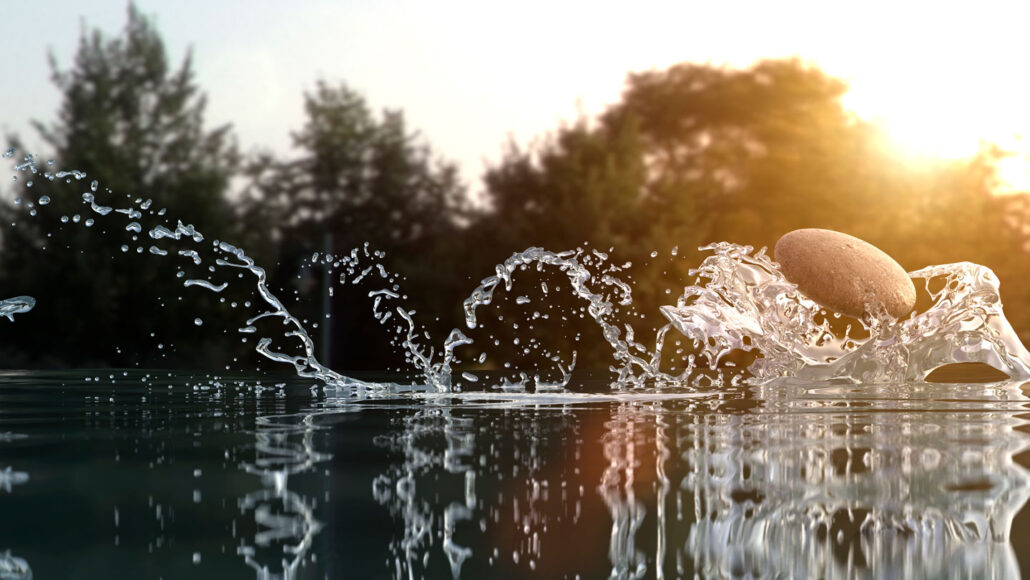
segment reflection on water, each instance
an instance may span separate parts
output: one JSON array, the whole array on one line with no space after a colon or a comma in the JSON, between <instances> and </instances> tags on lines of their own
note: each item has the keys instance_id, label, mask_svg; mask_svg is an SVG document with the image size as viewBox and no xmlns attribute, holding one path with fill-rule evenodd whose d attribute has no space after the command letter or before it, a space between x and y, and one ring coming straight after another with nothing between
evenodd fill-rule
<instances>
[{"instance_id":1,"label":"reflection on water","mask_svg":"<svg viewBox=\"0 0 1030 580\"><path fill-rule=\"evenodd\" d=\"M553 474L544 473L545 468L556 469L546 464L546 432L564 435L571 429L570 415L559 413L537 418L518 410L500 415L456 407L420 409L398 420L400 431L377 439L379 446L398 452L401 458L373 481L373 496L403 526L390 546L394 578L420 577L441 573L433 565L441 552L451 576L459 576L467 559L477 554L476 570L504 562L528 572L535 570L541 554L542 538L556 521L561 521L570 509L577 513L582 493L551 484Z\"/></svg>"},{"instance_id":2,"label":"reflection on water","mask_svg":"<svg viewBox=\"0 0 1030 580\"><path fill-rule=\"evenodd\" d=\"M24 559L13 556L9 550L0 554L0 580L32 580L32 571L28 564Z\"/></svg>"},{"instance_id":3,"label":"reflection on water","mask_svg":"<svg viewBox=\"0 0 1030 580\"><path fill-rule=\"evenodd\" d=\"M625 401L607 405L530 401L498 410L496 401L471 411L463 408L421 409L396 421L401 431L384 443L404 453L375 483L373 495L401 525L392 549L394 577L420 577L432 571L431 559L445 556L455 577L476 559L502 574L537 572L542 577L574 577L584 562L565 553L573 546L599 560L607 556L609 578L677 577L696 574L706 577L1008 577L1020 574L1009 538L1013 519L1030 495L1027 472L1012 459L1029 445L1016 414L1028 402L1019 385L918 385L833 389L765 388L748 398L716 397L686 401ZM607 546L586 544L589 533L576 533L585 505L599 499L607 512ZM475 547L455 542L455 525L479 526ZM576 449L572 457L541 452L557 438ZM597 465L595 481L585 482L590 463ZM561 490L561 502L548 501L547 491Z\"/></svg>"},{"instance_id":4,"label":"reflection on water","mask_svg":"<svg viewBox=\"0 0 1030 580\"><path fill-rule=\"evenodd\" d=\"M403 419L403 430L400 434L379 439L379 444L402 451L403 459L373 481L373 495L376 501L388 507L391 516L403 522L403 535L390 543L395 577L422 577L433 546L438 543L446 557L453 575L458 577L465 559L471 555L472 550L456 542L454 534L459 523L469 521L476 506L476 472L474 462L475 442L471 419L458 417L448 409L427 409ZM434 503L419 495L423 485L428 485L427 473L437 482L442 476L448 480L442 487L448 491L446 504L438 494ZM437 535L433 525L438 522L441 533Z\"/></svg>"},{"instance_id":5,"label":"reflection on water","mask_svg":"<svg viewBox=\"0 0 1030 580\"><path fill-rule=\"evenodd\" d=\"M287 488L290 475L306 472L331 457L314 449L315 415L310 414L260 416L256 418L256 431L255 458L241 465L246 472L260 476L263 487L238 499L239 513L252 515L256 530L251 541L245 539L237 548L237 552L262 580L282 579L287 580L297 577L297 573L322 525L315 517L313 501Z\"/></svg>"},{"instance_id":6,"label":"reflection on water","mask_svg":"<svg viewBox=\"0 0 1030 580\"><path fill-rule=\"evenodd\" d=\"M1011 462L1014 455L1027 447L1026 435L1014 428L1024 423L1007 411L992 411L996 402L1024 401L1019 385L1007 387L954 387L948 400L931 400L929 388L868 389L837 393L831 400L821 393L767 392L763 411L745 415L707 415L694 426L693 444L683 455L691 470L683 485L694 494L695 521L688 542L691 557L705 574L730 575L774 572L795 577L889 576L959 577L1018 576L1018 568L1008 538L1013 518L1027 501L1027 470Z\"/></svg>"},{"instance_id":7,"label":"reflection on water","mask_svg":"<svg viewBox=\"0 0 1030 580\"><path fill-rule=\"evenodd\" d=\"M9 549L0 554L0 580L32 580L31 568L26 560L13 555ZM14 486L24 484L29 481L29 474L15 470L9 466L0 471L0 489L7 493L12 493ZM0 444L6 443L25 438L24 435L11 432L0 432Z\"/></svg>"},{"instance_id":8,"label":"reflection on water","mask_svg":"<svg viewBox=\"0 0 1030 580\"><path fill-rule=\"evenodd\" d=\"M29 479L28 473L14 471L12 467L9 466L0 471L0 489L3 489L5 492L10 493L13 486L26 483Z\"/></svg>"},{"instance_id":9,"label":"reflection on water","mask_svg":"<svg viewBox=\"0 0 1030 580\"><path fill-rule=\"evenodd\" d=\"M655 474L659 473L668 457L668 449L664 431L660 434L654 416L632 404L624 404L615 409L612 420L608 421L603 439L604 457L608 461L598 490L611 515L612 523L609 557L612 563L611 578L641 578L648 571L646 554L636 546L636 537L647 513L646 505L637 496L635 483L645 460L649 463L652 458L647 456L654 452ZM669 488L669 479L663 473L658 481L659 491L656 503L660 534L655 558L660 570L665 554L665 504ZM647 441L653 430L653 441ZM638 458L638 449L642 457Z\"/></svg>"},{"instance_id":10,"label":"reflection on water","mask_svg":"<svg viewBox=\"0 0 1030 580\"><path fill-rule=\"evenodd\" d=\"M1030 488L1026 468L1029 399L1022 384L801 387L752 387L707 394L417 393L337 404L332 398L311 398L306 385L285 396L261 392L248 383L217 388L195 383L158 385L130 393L94 381L83 387L23 388L0 383L0 462L22 478L0 493L0 578L97 576L290 579L352 577L436 578L900 577L1017 577L1030 517L1022 513Z\"/></svg>"}]
</instances>

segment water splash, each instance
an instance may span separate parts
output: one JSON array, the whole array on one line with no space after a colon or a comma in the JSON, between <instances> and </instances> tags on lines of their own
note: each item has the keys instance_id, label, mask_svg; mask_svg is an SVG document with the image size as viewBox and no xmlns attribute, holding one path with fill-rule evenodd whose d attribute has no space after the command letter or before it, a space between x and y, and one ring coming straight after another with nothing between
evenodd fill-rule
<instances>
[{"instance_id":1,"label":"water splash","mask_svg":"<svg viewBox=\"0 0 1030 580\"><path fill-rule=\"evenodd\" d=\"M746 377L758 385L772 381L820 381L873 382L922 380L935 367L954 362L985 362L1014 377L1030 377L1030 356L1003 315L997 279L987 267L969 263L932 266L910 274L925 279L934 304L929 310L899 322L878 310L840 332L838 318L799 293L764 251L724 242L701 248L712 253L692 272L699 280L686 288L676 305L660 308L670 323L654 330L653 346L644 346L632 324L619 322L619 310L633 307L631 285L620 276L630 264L614 266L605 252L581 248L558 253L535 247L513 254L475 287L463 304L467 329L482 329L478 310L490 304L501 285L520 307L533 302L524 292L513 292L515 273L529 267L560 272L567 279L569 291L584 304L583 309L611 348L613 389L672 386L713 387L737 384ZM269 288L266 272L238 246L214 239L205 251L205 236L192 225L165 216L164 208L152 212L150 199L137 198L127 206L98 201L99 183L95 179L80 199L96 219L125 218L124 231L147 235L154 243L148 250L157 259L187 258L196 267L212 261L205 276L182 279L183 285L221 294L231 283L213 279L231 268L249 273L259 311L238 328L241 334L258 333L255 322L278 319L284 329L257 340L256 351L270 360L291 365L299 376L317 380L337 389L390 390L398 385L365 382L337 373L318 360L314 342L303 325ZM429 388L443 393L456 390L455 381L477 382L459 366L456 350L475 341L461 330L453 329L438 349L426 345L433 340L416 320L416 312L405 307L398 277L385 269L383 252L371 251L367 244L344 255L314 254L310 262L324 266L327 274L339 272L339 284L386 284L369 290L373 316L381 325L393 325L394 343ZM551 381L522 372L513 383L506 378L499 389L563 390L569 383L578 353L564 358L533 345L557 370L561 379ZM693 351L683 357L684 369L677 374L662 368L666 336L673 327L693 342ZM0 314L9 317L30 310L36 302L28 296L0 301ZM44 171L45 180L72 183L88 178L82 171ZM745 371L725 364L728 354L751 350L756 358ZM14 170L38 175L35 156L28 155ZM61 222L92 224L95 218L75 215ZM44 209L51 197L39 193L38 209ZM146 225L145 210L162 223ZM543 295L557 290L540 281ZM194 247L169 249L170 242ZM29 202L31 216L36 215L37 206ZM939 291L930 287L944 281ZM177 264L179 278L185 274Z\"/></svg>"},{"instance_id":2,"label":"water splash","mask_svg":"<svg viewBox=\"0 0 1030 580\"><path fill-rule=\"evenodd\" d=\"M571 284L573 294L587 303L587 313L600 328L605 339L611 347L616 365L610 369L617 374L616 383L623 385L635 385L646 379L660 376L658 369L661 353L661 341L664 336L664 330L660 331L653 354L645 358L638 355L647 355L653 351L634 341L633 326L627 325L625 331L612 321L616 305L628 306L632 304L632 292L629 284L611 274L612 270L596 275L582 263L580 258L586 251L582 249L557 253L538 248L531 248L515 254L496 267L494 276L486 277L464 302L466 324L469 329L475 329L479 325L476 310L492 302L495 291L502 283L507 291L512 291L514 272L520 268L533 264L552 267L564 273ZM603 293L591 288L592 283L614 292L615 303ZM567 385L572 369L572 363L568 369L559 367L563 375L561 386ZM594 256L606 261L607 255L595 251Z\"/></svg>"},{"instance_id":3,"label":"water splash","mask_svg":"<svg viewBox=\"0 0 1030 580\"><path fill-rule=\"evenodd\" d=\"M27 561L21 558L12 555L9 549L0 554L0 580L32 580L33 576L31 569Z\"/></svg>"},{"instance_id":4,"label":"water splash","mask_svg":"<svg viewBox=\"0 0 1030 580\"><path fill-rule=\"evenodd\" d=\"M36 303L35 299L29 296L19 296L0 301L0 316L4 316L13 322L15 314L25 313L33 309Z\"/></svg>"},{"instance_id":5,"label":"water splash","mask_svg":"<svg viewBox=\"0 0 1030 580\"><path fill-rule=\"evenodd\" d=\"M984 362L1016 378L1030 378L1030 355L1004 316L997 277L987 267L967 262L933 266L909 273L912 277L925 279L928 292L934 302L928 310L901 321L895 320L878 308L856 323L870 336L865 339L852 337L852 325L841 332L835 330L830 317L839 318L804 296L780 273L779 266L761 251L754 253L752 247L720 242L701 249L713 251L695 272L705 283L687 287L675 306L662 307L662 312L680 332L697 342L704 357L712 367L732 351L755 351L761 355L748 369L755 383L796 380L802 382L839 381L862 383L922 381L931 370L950 363Z\"/></svg>"},{"instance_id":6,"label":"water splash","mask_svg":"<svg viewBox=\"0 0 1030 580\"><path fill-rule=\"evenodd\" d=\"M245 329L262 319L280 319L285 329L281 338L298 340L302 355L292 355L274 346L275 340L269 337L260 338L255 351L274 361L292 365L299 376L323 381L331 385L364 388L381 388L381 386L346 377L321 364L314 356L314 343L299 320L290 313L268 286L266 272L239 248L215 239L210 247L215 255L215 264L207 270L214 276L220 268L241 269L251 274L256 292L265 308L246 322ZM204 237L193 225L177 221L173 230L161 224L145 227L139 222L145 218L141 210L150 209L153 200L137 198L127 207L98 204L96 195L100 185L95 179L90 185L90 191L82 194L82 202L97 216L112 218L117 214L129 221L124 230L132 232L147 231L147 235L157 243L171 241L196 244L197 248L178 250L175 255L187 257L196 265L204 263L202 256ZM28 311L36 302L30 297L19 297L0 302L0 313L13 319L13 314ZM211 280L190 278L181 282L185 288L196 287L217 293L221 292L228 286L228 282L219 283ZM44 174L50 181L63 178L68 182L84 180L88 175L80 171L60 171L53 173L48 171ZM24 162L14 168L19 171L38 173L35 156L27 155ZM165 259L170 253L156 244L150 247L150 254ZM162 208L156 212L156 216L165 216ZM79 223L80 217L77 213L72 222ZM170 218L161 218L164 223L170 223ZM136 252L142 253L141 246Z\"/></svg>"}]
</instances>

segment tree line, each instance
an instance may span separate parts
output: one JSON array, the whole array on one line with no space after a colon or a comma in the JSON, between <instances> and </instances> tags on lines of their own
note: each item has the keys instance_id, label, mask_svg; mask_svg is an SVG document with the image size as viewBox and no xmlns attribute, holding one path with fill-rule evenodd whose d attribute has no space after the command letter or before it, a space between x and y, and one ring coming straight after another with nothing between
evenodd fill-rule
<instances>
[{"instance_id":1,"label":"tree line","mask_svg":"<svg viewBox=\"0 0 1030 580\"><path fill-rule=\"evenodd\" d=\"M614 265L633 290L633 304L617 306L619 316L639 330L660 327L659 305L673 303L702 257L697 247L720 240L770 248L784 232L805 226L843 230L880 246L910 270L934 263L975 260L999 273L1010 320L1023 337L1030 337L1030 289L1019 285L1027 276L1026 196L994 196L1001 151L987 146L971 159L912 162L892 148L883 132L842 107L846 84L796 59L765 60L743 69L692 63L628 75L621 99L601 114L562 124L534 147L507 142L501 160L484 171L481 204L474 204L457 166L409 126L401 110L377 110L347 83L320 81L304 97L305 123L291 135L295 154L241 153L229 125L211 129L204 123L205 97L194 78L192 59L171 63L159 32L131 5L125 30L112 38L98 30L83 33L73 63L64 69L52 59L53 81L63 98L52 121L34 124L49 156L104 183L102 193L150 200L174 226L178 218L213 240L232 241L266 268L270 286L317 339L328 329L332 347L325 362L338 369L400 369L404 355L396 329L374 318L368 286L335 284L331 303L322 304L326 270L310 259L314 252L342 255L365 245L383 253L386 270L397 274L396 291L437 347L451 328L465 326L461 304L472 288L514 252L535 246L557 251L581 248L581 258L601 275ZM30 189L22 176L4 202L0 273L4 297L28 293L39 305L12 324L0 320L0 366L223 366L229 361L252 362L254 342L242 343L238 331L243 296L184 291L176 269L147 250L146 232L116 232L105 222L86 227L80 183L40 182ZM467 365L524 368L536 359L578 357L581 367L605 368L612 360L601 335L561 274L528 268L485 314L490 323L476 330L477 351L462 354ZM70 188L44 208L27 204L45 186Z\"/></svg>"}]
</instances>

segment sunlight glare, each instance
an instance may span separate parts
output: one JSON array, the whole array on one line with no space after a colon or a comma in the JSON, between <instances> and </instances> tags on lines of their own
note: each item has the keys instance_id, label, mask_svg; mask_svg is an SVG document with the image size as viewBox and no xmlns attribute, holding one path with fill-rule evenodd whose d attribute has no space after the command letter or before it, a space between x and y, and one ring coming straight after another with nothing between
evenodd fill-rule
<instances>
[{"instance_id":1,"label":"sunlight glare","mask_svg":"<svg viewBox=\"0 0 1030 580\"><path fill-rule=\"evenodd\" d=\"M989 78L967 79L961 83L940 81L942 75L931 75L926 82L918 83L885 77L875 84L858 79L852 80L851 89L843 98L844 105L865 120L878 124L901 152L914 158L962 159L975 156L982 146L995 144L1012 155L998 164L999 193L1005 194L1030 191L1030 145L1021 138L1020 131L1025 129L1025 120L1021 113L1027 106L1023 98L1030 93L1030 87L1010 80L1006 92L988 82Z\"/></svg>"},{"instance_id":2,"label":"sunlight glare","mask_svg":"<svg viewBox=\"0 0 1030 580\"><path fill-rule=\"evenodd\" d=\"M1030 154L1023 154L1005 158L998 163L998 177L1001 184L997 193L1004 194L1013 194L1030 192Z\"/></svg>"},{"instance_id":3,"label":"sunlight glare","mask_svg":"<svg viewBox=\"0 0 1030 580\"><path fill-rule=\"evenodd\" d=\"M861 117L878 124L901 149L915 156L935 157L947 159L957 159L975 155L983 142L1010 142L1014 136L1006 129L1011 126L1012 108L1004 106L991 106L978 103L975 94L958 94L954 87L949 92L930 86L914 88L888 83L878 87L867 87L858 84L842 99L845 105Z\"/></svg>"}]
</instances>

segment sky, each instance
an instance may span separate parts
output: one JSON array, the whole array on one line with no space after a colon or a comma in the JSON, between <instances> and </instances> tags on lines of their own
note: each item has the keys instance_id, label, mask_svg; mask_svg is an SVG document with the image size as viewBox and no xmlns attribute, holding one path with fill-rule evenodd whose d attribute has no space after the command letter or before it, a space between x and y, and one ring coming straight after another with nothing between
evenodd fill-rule
<instances>
[{"instance_id":1,"label":"sky","mask_svg":"<svg viewBox=\"0 0 1030 580\"><path fill-rule=\"evenodd\" d=\"M1030 155L1030 94L1025 45L1030 3L990 1L955 3L875 0L849 3L810 0L625 2L536 0L506 3L477 0L341 0L246 0L136 0L141 12L152 19L176 63L191 48L198 82L208 95L208 124L231 123L244 151L264 149L288 153L291 133L302 125L302 95L320 79L342 81L363 93L374 108L403 109L410 127L419 130L439 154L457 161L474 190L486 165L498 161L508 136L525 145L583 114L594 115L619 99L627 72L660 69L685 61L744 67L759 59L796 56L850 83L845 104L862 117L882 124L905 150L918 155L958 157L974 153L983 139ZM126 0L40 0L33 2L4 1L0 30L4 43L0 100L0 130L18 132L33 146L32 119L50 120L59 105L59 94L50 81L48 50L64 68L71 62L83 26L118 34L125 24ZM1016 159L1002 168L1011 188L1030 188L1030 165Z\"/></svg>"}]
</instances>

